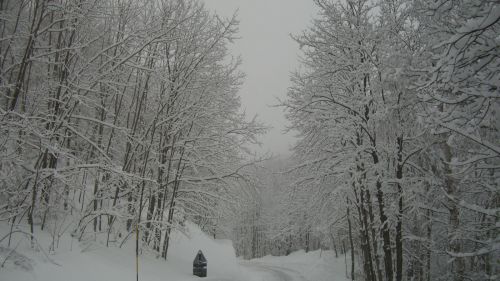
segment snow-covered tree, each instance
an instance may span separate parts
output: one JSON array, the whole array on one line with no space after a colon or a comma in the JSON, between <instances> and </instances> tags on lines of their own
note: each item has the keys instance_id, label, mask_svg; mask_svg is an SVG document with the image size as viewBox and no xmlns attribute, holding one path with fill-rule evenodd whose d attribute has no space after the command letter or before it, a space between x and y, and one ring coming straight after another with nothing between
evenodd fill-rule
<instances>
[{"instance_id":1,"label":"snow-covered tree","mask_svg":"<svg viewBox=\"0 0 500 281\"><path fill-rule=\"evenodd\" d=\"M317 0L320 15L308 30L295 38L303 50L302 69L295 74L288 98L283 102L293 129L297 130L300 138L295 148L294 168L289 171L297 189L302 189L306 199L299 201L304 212L315 208L317 214L330 214L330 220L318 221L318 226L331 225L351 242L352 266L351 278L370 280L440 280L490 279L498 274L491 260L498 256L498 240L491 235L498 232L498 199L498 125L498 48L498 4L493 1L340 1ZM360 265L357 273L354 266L357 261Z\"/></svg>"},{"instance_id":2,"label":"snow-covered tree","mask_svg":"<svg viewBox=\"0 0 500 281\"><path fill-rule=\"evenodd\" d=\"M95 239L109 245L119 245L136 234L137 255L145 247L166 258L172 229L181 228L185 220L200 220L226 216L240 200L237 195L250 175L243 170L255 162L247 149L248 144L257 142L257 136L265 130L256 120L248 120L241 111L237 92L243 77L239 69L240 60L229 55L228 46L236 36L238 21L234 18L224 19L208 12L200 2L195 0L57 1L32 0L28 1L1 1L1 38L0 127L2 131L0 149L0 182L1 220L11 223L13 234L24 232L23 225L27 222L30 227L29 236L34 242L38 229L48 229L58 238L65 230L73 230L73 236L81 240Z\"/></svg>"}]
</instances>

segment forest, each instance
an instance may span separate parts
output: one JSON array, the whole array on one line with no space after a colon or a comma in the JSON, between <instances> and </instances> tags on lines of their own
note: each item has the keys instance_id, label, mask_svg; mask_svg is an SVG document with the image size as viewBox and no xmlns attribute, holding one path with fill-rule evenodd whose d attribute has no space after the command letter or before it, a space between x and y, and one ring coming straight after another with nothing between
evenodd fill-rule
<instances>
[{"instance_id":1,"label":"forest","mask_svg":"<svg viewBox=\"0 0 500 281\"><path fill-rule=\"evenodd\" d=\"M12 237L23 237L34 248L44 248L56 253L62 236L68 234L77 241L95 241L103 247L117 247L134 240L136 257L147 253L167 261L171 232L182 231L189 220L211 236L231 239L237 255L247 259L269 255L282 256L297 250L330 250L345 258L348 279L369 281L498 280L500 276L500 3L496 0L312 0L319 12L302 33L290 35L300 48L300 67L291 74L289 91L279 104L290 124L286 130L298 136L290 157L275 157L253 151L269 128L264 120L246 116L238 93L245 78L238 55L229 48L239 36L237 14L227 19L213 13L197 0L0 0L0 224L8 226L8 234L0 238L0 245L13 249ZM40 232L51 233L51 245L41 245L37 238Z\"/></svg>"},{"instance_id":2,"label":"forest","mask_svg":"<svg viewBox=\"0 0 500 281\"><path fill-rule=\"evenodd\" d=\"M226 45L235 35L237 21L233 19L226 20L210 15L198 1L2 1L1 54L1 157L1 220L9 223L14 234L18 225L28 223L30 232L24 234L36 244L37 230L48 230L55 236L51 250L56 250L60 235L67 231L80 240L102 238L106 246L119 245L135 232L140 233L141 243L137 249L147 247L166 258L169 245L169 232L188 218L198 223L216 225L225 210L234 208L235 197L245 198L245 168L256 161L247 156L245 144L256 142L256 136L266 129L254 120L248 120L239 110L238 86L243 76L238 68L239 60L229 56Z\"/></svg>"},{"instance_id":3,"label":"forest","mask_svg":"<svg viewBox=\"0 0 500 281\"><path fill-rule=\"evenodd\" d=\"M247 231L246 256L253 257L269 254L284 255L296 249L314 250L321 248L334 249L336 253L350 256L349 277L353 280L495 280L500 278L500 30L500 4L496 1L406 0L368 1L363 0L341 1L315 0L320 12L306 31L293 37L302 50L301 68L292 75L292 85L281 105L299 138L291 158L274 165L277 169L265 181L270 190L257 205L250 218L254 227Z\"/></svg>"}]
</instances>

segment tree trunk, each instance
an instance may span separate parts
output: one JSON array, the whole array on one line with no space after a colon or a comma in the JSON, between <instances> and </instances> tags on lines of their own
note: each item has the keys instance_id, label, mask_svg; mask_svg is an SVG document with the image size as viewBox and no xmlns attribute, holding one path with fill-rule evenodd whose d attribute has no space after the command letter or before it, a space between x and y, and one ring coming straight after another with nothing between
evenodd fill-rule
<instances>
[{"instance_id":1,"label":"tree trunk","mask_svg":"<svg viewBox=\"0 0 500 281\"><path fill-rule=\"evenodd\" d=\"M352 229L350 213L350 202L348 198L347 201L347 213L348 229L350 246L351 254L351 277L352 281L356 280L355 279L355 274L354 276L355 270L355 263L354 246L352 233Z\"/></svg>"},{"instance_id":2,"label":"tree trunk","mask_svg":"<svg viewBox=\"0 0 500 281\"><path fill-rule=\"evenodd\" d=\"M393 263L391 246L390 231L387 217L385 213L384 194L382 190L382 182L380 181L380 177L377 177L376 184L376 194L378 202L380 222L382 226L383 247L384 255L385 276L387 281L391 281L394 280ZM377 153L373 151L372 155L375 166L379 162Z\"/></svg>"},{"instance_id":3,"label":"tree trunk","mask_svg":"<svg viewBox=\"0 0 500 281\"><path fill-rule=\"evenodd\" d=\"M444 180L445 190L447 194L452 199L448 199L447 202L449 213L448 240L449 244L448 248L453 253L461 253L461 245L458 236L459 220L460 210L454 199L457 195L456 184L453 178L452 171L449 163L451 162L452 158L451 148L445 141L443 144L443 164L445 168L444 171ZM454 281L464 281L464 276L465 266L464 258L458 257L453 259L451 266L451 274Z\"/></svg>"},{"instance_id":4,"label":"tree trunk","mask_svg":"<svg viewBox=\"0 0 500 281\"><path fill-rule=\"evenodd\" d=\"M403 175L403 137L399 136L397 139L397 143L398 151L397 155L398 159L396 169L397 188L398 194L398 209L396 229L396 281L402 281L403 275L403 241L402 229L403 207L403 192L401 182Z\"/></svg>"}]
</instances>

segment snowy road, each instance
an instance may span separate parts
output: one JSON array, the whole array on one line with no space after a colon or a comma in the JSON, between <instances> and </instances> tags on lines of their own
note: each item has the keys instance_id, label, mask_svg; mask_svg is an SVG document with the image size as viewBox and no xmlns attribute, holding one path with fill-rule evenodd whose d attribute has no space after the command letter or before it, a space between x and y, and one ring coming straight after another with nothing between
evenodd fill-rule
<instances>
[{"instance_id":1,"label":"snowy road","mask_svg":"<svg viewBox=\"0 0 500 281\"><path fill-rule=\"evenodd\" d=\"M285 267L253 262L243 262L242 265L252 271L257 271L263 273L263 281L309 281L299 272Z\"/></svg>"}]
</instances>

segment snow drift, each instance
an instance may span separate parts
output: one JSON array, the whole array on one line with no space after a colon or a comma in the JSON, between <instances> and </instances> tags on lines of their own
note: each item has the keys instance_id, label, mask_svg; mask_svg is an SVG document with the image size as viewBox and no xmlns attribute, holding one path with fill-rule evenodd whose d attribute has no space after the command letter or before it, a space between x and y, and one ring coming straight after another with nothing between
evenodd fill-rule
<instances>
[{"instance_id":1,"label":"snow drift","mask_svg":"<svg viewBox=\"0 0 500 281\"><path fill-rule=\"evenodd\" d=\"M135 280L135 256L134 239L129 240L122 248L110 247L108 248L96 242L88 243L79 243L68 235L63 236L55 253L49 251L52 238L48 232L39 232L37 236L40 243L37 250L33 250L30 246L29 239L19 233L14 234L10 249L6 247L6 239L2 242L3 246L0 251L0 264L4 264L0 269L0 281L28 281L32 280L43 281L97 281L120 280ZM230 240L214 240L202 232L195 224L187 223L185 235L177 231L173 233L171 248L169 251L168 260L158 259L150 253L144 253L140 256L139 265L140 280L157 281L171 281L198 280L197 276L192 276L192 262L198 250L202 250L207 258L208 262L208 277L204 280L241 280L241 276L245 276L244 271L239 264ZM5 224L0 224L0 238L8 233L9 227Z\"/></svg>"}]
</instances>

